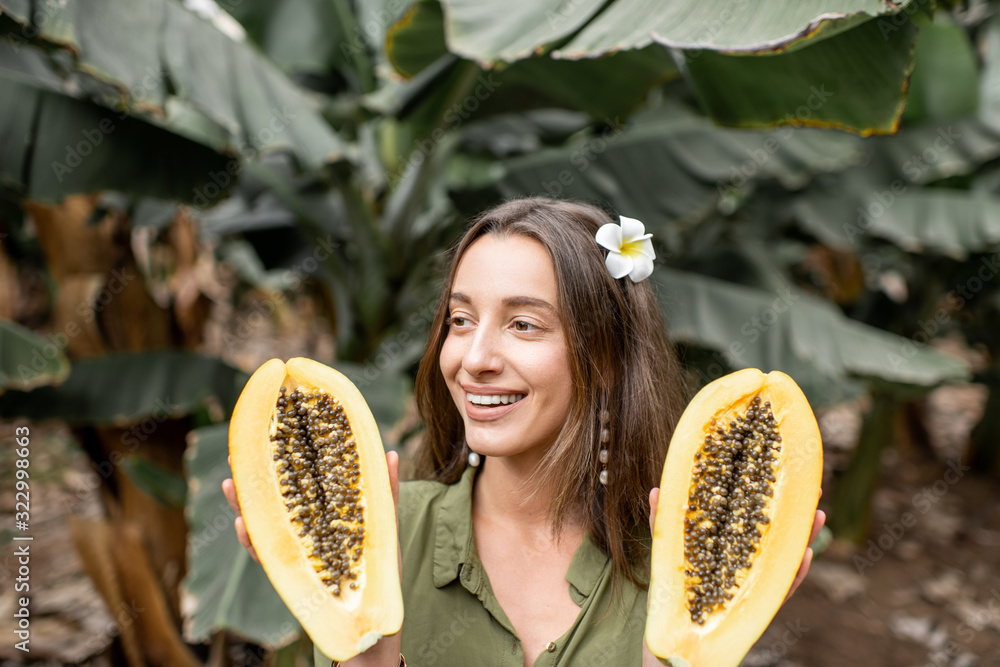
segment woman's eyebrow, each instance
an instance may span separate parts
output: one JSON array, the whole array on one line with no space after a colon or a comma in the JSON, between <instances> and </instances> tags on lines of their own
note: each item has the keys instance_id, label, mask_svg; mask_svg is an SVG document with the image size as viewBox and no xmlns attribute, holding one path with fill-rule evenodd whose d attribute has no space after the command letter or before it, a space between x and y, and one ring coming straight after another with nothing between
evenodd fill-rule
<instances>
[{"instance_id":1,"label":"woman's eyebrow","mask_svg":"<svg viewBox=\"0 0 1000 667\"><path fill-rule=\"evenodd\" d=\"M502 299L502 304L506 307L524 307L522 306L536 307L551 312L554 316L558 316L558 311L554 306L545 300L527 296L509 296ZM473 300L467 295L460 292L451 292L450 301L466 304L471 304Z\"/></svg>"},{"instance_id":2,"label":"woman's eyebrow","mask_svg":"<svg viewBox=\"0 0 1000 667\"><path fill-rule=\"evenodd\" d=\"M559 316L555 307L544 300L532 297L524 296L511 296L504 298L502 302L505 307L521 307L525 306L534 307L549 311L553 316Z\"/></svg>"}]
</instances>

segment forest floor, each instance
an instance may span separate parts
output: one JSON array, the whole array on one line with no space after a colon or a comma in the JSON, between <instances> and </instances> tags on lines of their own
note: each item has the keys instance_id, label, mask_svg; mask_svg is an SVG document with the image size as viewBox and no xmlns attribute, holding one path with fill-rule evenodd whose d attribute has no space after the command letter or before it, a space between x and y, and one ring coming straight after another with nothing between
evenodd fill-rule
<instances>
[{"instance_id":1,"label":"forest floor","mask_svg":"<svg viewBox=\"0 0 1000 667\"><path fill-rule=\"evenodd\" d=\"M1000 488L996 483L970 476L955 459L948 464L901 461L884 465L883 484L876 501L876 517L867 543L859 546L834 542L814 563L800 590L786 603L745 662L745 667L838 667L845 665L897 667L995 667L1000 665Z\"/></svg>"},{"instance_id":2,"label":"forest floor","mask_svg":"<svg viewBox=\"0 0 1000 667\"><path fill-rule=\"evenodd\" d=\"M982 387L966 385L940 388L929 395L921 412L926 420L916 429L897 429L897 440L883 453L879 488L873 502L871 527L864 545L834 540L814 562L807 578L793 598L785 604L744 663L745 667L839 667L843 665L897 667L1000 667L1000 484L971 474L962 458L971 428L980 419L985 395ZM860 427L863 402L821 414L820 423L824 438L825 488L830 488L834 472L845 469ZM822 498L821 507L828 508L828 497Z\"/></svg>"}]
</instances>

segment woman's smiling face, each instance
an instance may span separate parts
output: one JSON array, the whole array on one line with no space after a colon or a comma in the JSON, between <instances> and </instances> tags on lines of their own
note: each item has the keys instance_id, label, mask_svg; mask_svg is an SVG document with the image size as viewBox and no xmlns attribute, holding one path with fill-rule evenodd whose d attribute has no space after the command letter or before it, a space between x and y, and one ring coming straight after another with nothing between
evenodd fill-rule
<instances>
[{"instance_id":1,"label":"woman's smiling face","mask_svg":"<svg viewBox=\"0 0 1000 667\"><path fill-rule=\"evenodd\" d=\"M538 460L556 438L566 420L572 399L573 385L567 342L560 317L555 271L547 251L538 241L524 236L485 235L472 244L460 260L450 295L448 332L440 354L440 368L464 422L466 438L471 450L486 456L526 456Z\"/></svg>"}]
</instances>

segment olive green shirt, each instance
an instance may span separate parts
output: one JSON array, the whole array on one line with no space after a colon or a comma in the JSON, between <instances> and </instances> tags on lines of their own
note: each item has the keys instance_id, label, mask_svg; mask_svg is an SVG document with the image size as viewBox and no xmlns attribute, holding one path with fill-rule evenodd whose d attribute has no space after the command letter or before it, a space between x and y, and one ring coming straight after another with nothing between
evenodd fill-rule
<instances>
[{"instance_id":1,"label":"olive green shirt","mask_svg":"<svg viewBox=\"0 0 1000 667\"><path fill-rule=\"evenodd\" d=\"M471 517L472 485L476 468L469 467L458 482L450 485L427 481L404 482L400 486L399 515L402 558L402 588L405 615L402 630L402 651L410 667L523 667L524 653L516 632L497 601L476 550ZM566 575L570 596L580 608L579 615L563 636L555 637L533 664L540 667L569 667L640 666L646 611L646 594L625 580L620 580L621 597L612 600L611 561L587 535L576 551ZM315 667L329 667L331 661L316 650Z\"/></svg>"}]
</instances>

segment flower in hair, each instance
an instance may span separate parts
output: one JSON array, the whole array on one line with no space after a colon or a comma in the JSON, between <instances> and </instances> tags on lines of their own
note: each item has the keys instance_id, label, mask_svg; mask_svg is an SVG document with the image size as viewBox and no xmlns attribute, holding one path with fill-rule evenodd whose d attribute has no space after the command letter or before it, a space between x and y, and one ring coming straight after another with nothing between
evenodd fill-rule
<instances>
[{"instance_id":1,"label":"flower in hair","mask_svg":"<svg viewBox=\"0 0 1000 667\"><path fill-rule=\"evenodd\" d=\"M645 233L644 224L638 220L624 216L619 216L621 224L607 223L600 227L595 237L598 244L609 250L606 260L606 265L613 278L618 279L628 275L633 282L640 282L652 274L655 255L651 241L652 234Z\"/></svg>"}]
</instances>

